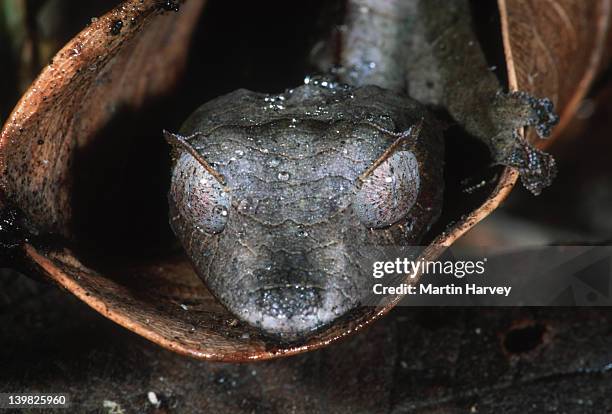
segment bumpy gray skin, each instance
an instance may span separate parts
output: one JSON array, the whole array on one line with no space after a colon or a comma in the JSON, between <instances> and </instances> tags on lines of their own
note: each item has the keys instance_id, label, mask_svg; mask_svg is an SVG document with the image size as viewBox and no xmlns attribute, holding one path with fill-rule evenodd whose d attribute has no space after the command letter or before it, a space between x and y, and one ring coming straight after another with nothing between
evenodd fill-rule
<instances>
[{"instance_id":1,"label":"bumpy gray skin","mask_svg":"<svg viewBox=\"0 0 612 414\"><path fill-rule=\"evenodd\" d=\"M203 280L223 304L240 319L260 328L263 332L288 340L299 339L359 306L371 283L371 269L362 266L364 256L375 256L387 246L409 245L417 242L438 216L442 198L442 137L426 110L415 101L374 86L353 89L314 81L276 97L240 90L206 103L189 118L178 135L166 134L176 150L170 195L171 224Z\"/></svg>"},{"instance_id":2,"label":"bumpy gray skin","mask_svg":"<svg viewBox=\"0 0 612 414\"><path fill-rule=\"evenodd\" d=\"M518 168L524 186L536 195L551 184L556 172L554 158L535 148L523 139L518 132L523 127L532 126L541 138L547 137L558 120L550 100L535 98L524 92L502 93L503 88L489 66L473 29L469 0L348 0L345 23L333 37L340 41L328 42L327 52L316 57L319 70L335 72L339 80L355 85L375 85L407 94L421 103L444 111L467 132L487 145L495 163Z\"/></svg>"},{"instance_id":3,"label":"bumpy gray skin","mask_svg":"<svg viewBox=\"0 0 612 414\"><path fill-rule=\"evenodd\" d=\"M195 112L178 135L166 135L175 148L176 159L169 198L172 227L210 290L238 317L272 335L289 340L300 339L359 306L371 282L371 268L363 265L365 257L384 258L385 248L417 244L438 215L442 204L443 146L439 128L421 104L406 97L406 93L427 106L443 110L466 131L489 146L494 162L519 168L524 185L535 194L550 184L555 172L554 159L525 142L517 132L524 126L534 126L540 136L546 136L557 120L549 100L538 100L524 93L505 94L489 67L473 32L468 0L348 0L348 11L337 42L318 62L320 69L357 88L349 89L327 81L315 81L276 97L241 90L209 102Z\"/></svg>"}]
</instances>

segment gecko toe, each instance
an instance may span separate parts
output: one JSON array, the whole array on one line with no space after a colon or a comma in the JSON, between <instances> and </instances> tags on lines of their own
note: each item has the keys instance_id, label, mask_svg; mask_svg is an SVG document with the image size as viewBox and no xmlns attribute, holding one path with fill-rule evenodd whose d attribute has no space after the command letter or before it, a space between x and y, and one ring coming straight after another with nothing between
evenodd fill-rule
<instances>
[{"instance_id":1,"label":"gecko toe","mask_svg":"<svg viewBox=\"0 0 612 414\"><path fill-rule=\"evenodd\" d=\"M517 145L512 152L505 164L518 168L523 186L535 195L539 195L543 189L551 185L557 173L557 169L555 160L553 156L530 145L519 138L519 142L523 145Z\"/></svg>"},{"instance_id":2,"label":"gecko toe","mask_svg":"<svg viewBox=\"0 0 612 414\"><path fill-rule=\"evenodd\" d=\"M553 102L548 98L536 98L525 92L516 92L512 94L517 98L525 103L530 109L530 114L526 121L526 126L532 126L540 138L547 138L551 133L553 129L559 122L559 117L555 112Z\"/></svg>"},{"instance_id":3,"label":"gecko toe","mask_svg":"<svg viewBox=\"0 0 612 414\"><path fill-rule=\"evenodd\" d=\"M536 195L541 193L543 189L551 185L557 173L555 160L551 155L537 148L519 133L525 126L534 128L539 138L543 139L549 136L554 128L559 122L559 116L555 113L553 102L547 98L537 98L524 91L518 91L509 93L497 93L496 110L493 118L497 125L497 134L490 144L491 150L495 160L500 164L516 168L520 172L522 184L531 192Z\"/></svg>"}]
</instances>

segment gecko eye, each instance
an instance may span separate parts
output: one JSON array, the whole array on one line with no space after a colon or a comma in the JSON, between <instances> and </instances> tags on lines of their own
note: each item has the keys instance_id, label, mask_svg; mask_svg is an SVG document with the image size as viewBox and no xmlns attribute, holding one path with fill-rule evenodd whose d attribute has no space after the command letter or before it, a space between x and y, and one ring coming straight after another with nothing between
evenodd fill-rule
<instances>
[{"instance_id":1,"label":"gecko eye","mask_svg":"<svg viewBox=\"0 0 612 414\"><path fill-rule=\"evenodd\" d=\"M198 160L190 152L181 152L177 159L173 170L169 195L169 202L174 213L180 215L183 223L192 229L212 234L216 234L222 232L227 222L231 203L230 194L226 192L223 184Z\"/></svg>"},{"instance_id":2,"label":"gecko eye","mask_svg":"<svg viewBox=\"0 0 612 414\"><path fill-rule=\"evenodd\" d=\"M361 187L354 197L353 204L354 211L361 222L369 228L381 228L389 226L404 218L415 204L419 192L420 180L418 161L413 153L409 151L398 151L384 161L366 176Z\"/></svg>"}]
</instances>

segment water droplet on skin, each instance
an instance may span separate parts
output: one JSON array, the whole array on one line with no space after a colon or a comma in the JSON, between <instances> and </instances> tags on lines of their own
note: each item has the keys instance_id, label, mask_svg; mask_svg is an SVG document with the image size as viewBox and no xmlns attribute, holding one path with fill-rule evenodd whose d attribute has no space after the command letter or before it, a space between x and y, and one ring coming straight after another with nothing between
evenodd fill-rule
<instances>
[{"instance_id":1,"label":"water droplet on skin","mask_svg":"<svg viewBox=\"0 0 612 414\"><path fill-rule=\"evenodd\" d=\"M391 183L393 181L393 177L386 177L385 180L386 183Z\"/></svg>"},{"instance_id":2,"label":"water droplet on skin","mask_svg":"<svg viewBox=\"0 0 612 414\"><path fill-rule=\"evenodd\" d=\"M286 181L289 180L290 176L290 174L288 172L284 171L278 173L278 179L282 181Z\"/></svg>"},{"instance_id":3,"label":"water droplet on skin","mask_svg":"<svg viewBox=\"0 0 612 414\"><path fill-rule=\"evenodd\" d=\"M161 403L154 391L149 391L147 395L148 401L153 405L157 407L158 407L162 404Z\"/></svg>"},{"instance_id":4,"label":"water droplet on skin","mask_svg":"<svg viewBox=\"0 0 612 414\"><path fill-rule=\"evenodd\" d=\"M235 150L235 153L238 158L240 158L244 156L244 151L240 150Z\"/></svg>"},{"instance_id":5,"label":"water droplet on skin","mask_svg":"<svg viewBox=\"0 0 612 414\"><path fill-rule=\"evenodd\" d=\"M251 208L250 204L248 200L243 200L239 203L238 207L239 211L244 212L246 212L250 210Z\"/></svg>"},{"instance_id":6,"label":"water droplet on skin","mask_svg":"<svg viewBox=\"0 0 612 414\"><path fill-rule=\"evenodd\" d=\"M228 214L227 208L223 206L219 205L218 205L214 207L213 211L215 215L227 216Z\"/></svg>"},{"instance_id":7,"label":"water droplet on skin","mask_svg":"<svg viewBox=\"0 0 612 414\"><path fill-rule=\"evenodd\" d=\"M276 158L272 158L269 162L269 166L273 168L274 168L278 167L281 163L281 161L280 159L275 157Z\"/></svg>"}]
</instances>

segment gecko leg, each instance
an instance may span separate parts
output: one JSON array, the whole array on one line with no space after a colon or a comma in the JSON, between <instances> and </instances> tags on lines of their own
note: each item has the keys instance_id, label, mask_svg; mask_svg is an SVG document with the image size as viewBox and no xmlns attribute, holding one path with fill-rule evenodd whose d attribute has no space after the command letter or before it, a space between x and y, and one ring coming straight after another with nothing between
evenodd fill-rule
<instances>
[{"instance_id":1,"label":"gecko leg","mask_svg":"<svg viewBox=\"0 0 612 414\"><path fill-rule=\"evenodd\" d=\"M540 194L543 188L548 187L552 182L557 173L555 160L550 154L538 149L521 136L519 132L523 127L533 127L540 138L544 139L549 136L553 127L559 122L559 117L555 114L552 102L548 98L540 99L536 98L524 92L514 92L510 93L497 93L490 115L498 133L488 142L496 163L516 168L520 172L521 180L524 186L535 195Z\"/></svg>"}]
</instances>

